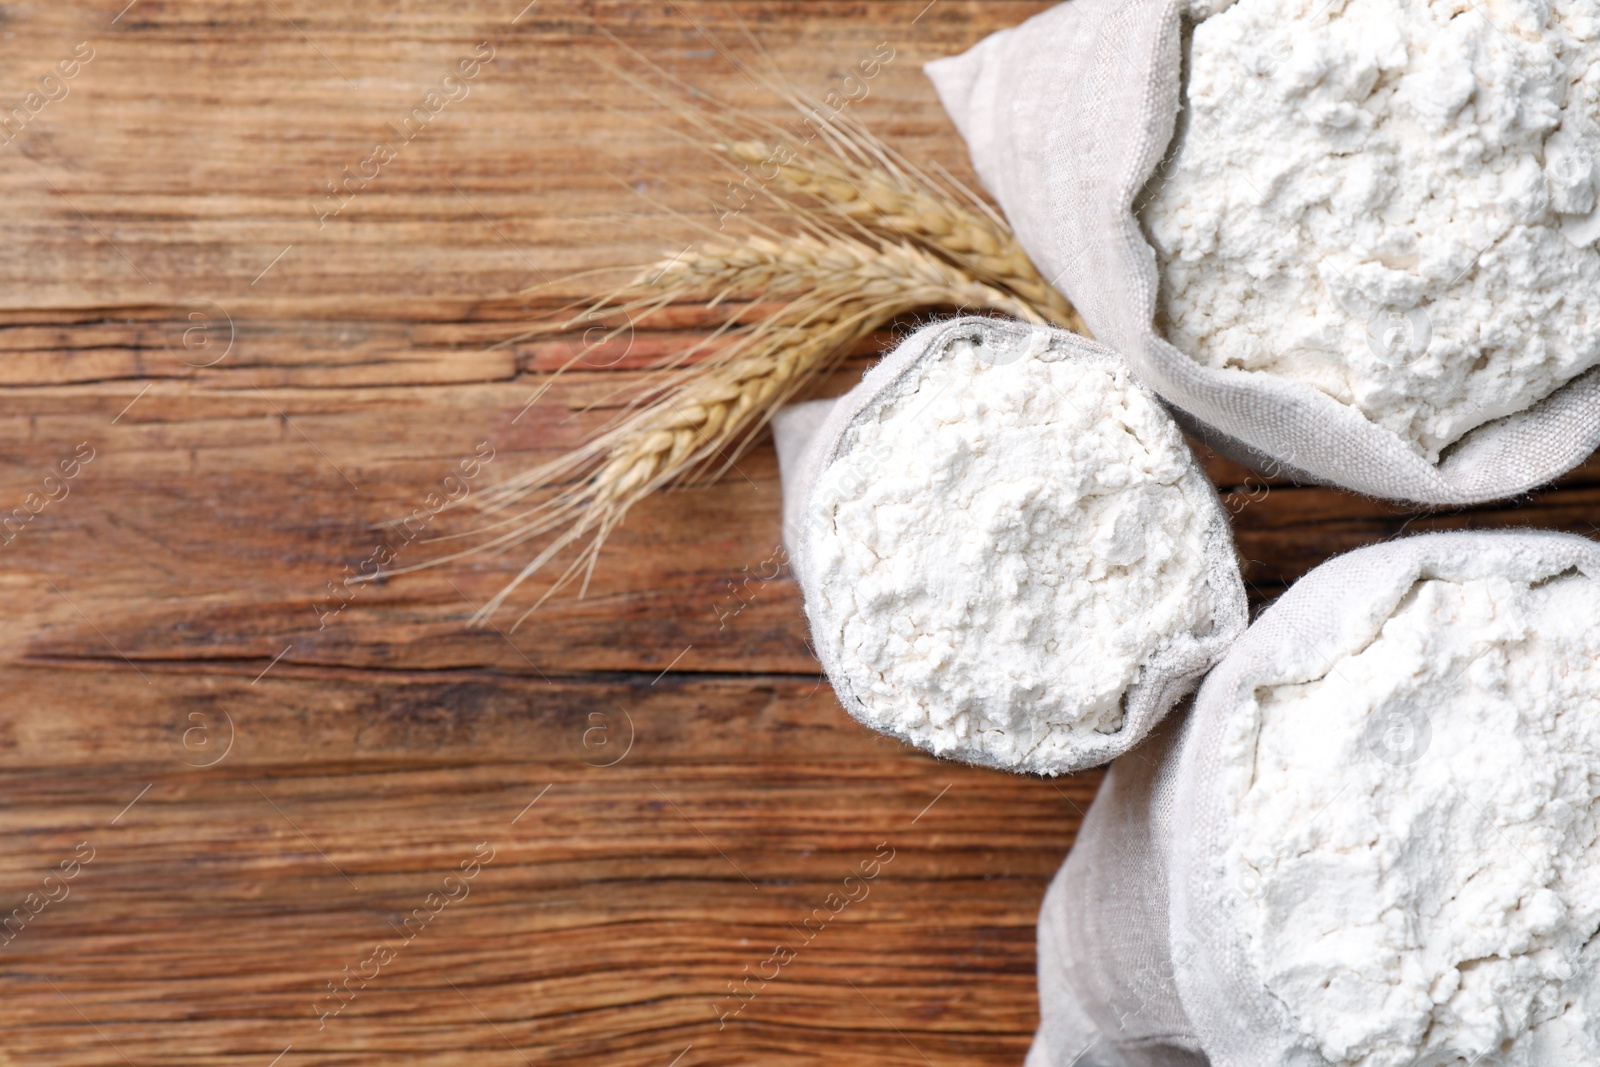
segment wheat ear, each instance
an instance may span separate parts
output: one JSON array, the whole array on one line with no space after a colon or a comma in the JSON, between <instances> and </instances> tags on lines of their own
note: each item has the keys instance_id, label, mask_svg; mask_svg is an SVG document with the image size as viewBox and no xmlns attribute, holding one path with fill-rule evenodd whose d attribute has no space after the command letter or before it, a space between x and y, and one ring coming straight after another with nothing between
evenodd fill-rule
<instances>
[{"instance_id":1,"label":"wheat ear","mask_svg":"<svg viewBox=\"0 0 1600 1067\"><path fill-rule=\"evenodd\" d=\"M702 474L717 475L733 464L779 406L858 343L898 315L934 307L986 309L1087 333L1081 317L1037 272L1000 216L948 175L937 181L894 152L853 119L836 113L816 128L818 109L785 84L777 70L746 75L796 106L807 129L786 129L698 93L641 55L633 54L683 95L661 94L624 71L614 71L699 131L698 147L721 160L746 189L779 210L800 232L779 234L740 210L730 213L758 234L736 240L699 225L706 243L643 270L632 281L563 323L578 329L609 317L625 323L573 356L565 371L599 345L675 304L775 297L779 307L748 323L745 319L771 304L735 306L714 331L660 364L644 389L587 443L482 495L480 505L493 519L471 535L485 540L423 567L483 551L504 551L538 536L552 538L474 618L486 622L517 588L567 549L578 546L575 557L517 624L580 574L586 589L603 543L633 505L655 490ZM775 173L767 163L774 144L793 144ZM719 212L718 231L730 215Z\"/></svg>"},{"instance_id":2,"label":"wheat ear","mask_svg":"<svg viewBox=\"0 0 1600 1067\"><path fill-rule=\"evenodd\" d=\"M576 558L516 623L581 574L585 589L603 543L633 505L656 490L717 464L730 465L772 413L810 378L897 315L932 306L949 305L998 311L1037 323L1044 320L1026 303L911 245L874 245L845 236L801 235L779 246L763 237L708 246L646 268L635 281L601 303L614 309L657 300L662 289L680 297L691 291L716 299L751 283L771 293L770 281L802 291L793 301L758 322L742 325L726 335L728 343L706 361L676 372L672 385L630 411L620 422L571 453L502 484L483 496L481 506L492 513L508 509L542 487L567 483L551 498L501 518L483 532L494 536L447 559L479 551L505 549L555 529L561 530L474 618L489 619L515 590L567 547L584 541Z\"/></svg>"},{"instance_id":3,"label":"wheat ear","mask_svg":"<svg viewBox=\"0 0 1600 1067\"><path fill-rule=\"evenodd\" d=\"M704 96L635 51L633 55L681 91L677 94L664 93L623 69L607 67L614 75L663 105L700 133L702 140L685 134L686 140L731 164L733 190L753 191L775 201L798 194L803 200L892 241L911 241L951 261L978 279L1017 294L1056 325L1089 336L1087 325L1068 300L1042 277L1001 216L948 174L936 179L884 143L856 119L837 111L820 125L815 122L822 106L794 89L752 37L751 41L763 63L745 75L791 104L804 119L800 127L784 128L724 103L696 104Z\"/></svg>"},{"instance_id":4,"label":"wheat ear","mask_svg":"<svg viewBox=\"0 0 1600 1067\"><path fill-rule=\"evenodd\" d=\"M1009 230L1001 223L944 192L932 190L925 178L869 165L836 155L820 155L758 140L723 142L716 148L743 166L757 168L758 177L771 172L785 188L811 197L826 209L893 239L912 240L947 257L979 279L1017 294L1058 326L1086 335L1088 329L1072 305L1044 279Z\"/></svg>"}]
</instances>

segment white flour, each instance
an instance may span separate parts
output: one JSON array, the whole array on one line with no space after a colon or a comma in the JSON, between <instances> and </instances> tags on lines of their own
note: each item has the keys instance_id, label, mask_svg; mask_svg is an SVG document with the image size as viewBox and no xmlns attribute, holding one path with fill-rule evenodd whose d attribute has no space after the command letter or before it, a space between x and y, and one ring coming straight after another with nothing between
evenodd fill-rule
<instances>
[{"instance_id":1,"label":"white flour","mask_svg":"<svg viewBox=\"0 0 1600 1067\"><path fill-rule=\"evenodd\" d=\"M1206 535L1216 505L1180 434L1165 413L1120 371L1020 345L997 353L958 339L940 357L920 363L905 384L853 425L810 497L811 560L817 588L811 623L872 725L940 753L974 749L1018 770L1048 767L1074 733L1117 731L1123 724L1123 695L1157 651L1212 629L1214 603L1206 572Z\"/></svg>"},{"instance_id":2,"label":"white flour","mask_svg":"<svg viewBox=\"0 0 1600 1067\"><path fill-rule=\"evenodd\" d=\"M1398 435L1427 459L1484 422L1525 409L1600 360L1600 255L1589 245L1600 232L1595 159L1600 143L1600 9L1594 1L1489 0L1241 0L1231 6L1195 25L1187 86L1186 126L1142 214L1162 275L1158 326L1176 347L1204 364L1270 373L1308 382Z\"/></svg>"},{"instance_id":3,"label":"white flour","mask_svg":"<svg viewBox=\"0 0 1600 1067\"><path fill-rule=\"evenodd\" d=\"M1474 1064L1549 1067L1600 1063L1600 992L1592 988L1600 953L1587 944L1600 928L1600 851L1596 845L1600 790L1600 588L1571 572L1541 584L1509 578L1417 582L1367 645L1344 655L1317 681L1257 689L1254 748L1231 756L1254 768L1253 780L1234 805L1236 835L1226 863L1243 896L1251 964L1315 1049L1332 1064L1388 1067Z\"/></svg>"}]
</instances>

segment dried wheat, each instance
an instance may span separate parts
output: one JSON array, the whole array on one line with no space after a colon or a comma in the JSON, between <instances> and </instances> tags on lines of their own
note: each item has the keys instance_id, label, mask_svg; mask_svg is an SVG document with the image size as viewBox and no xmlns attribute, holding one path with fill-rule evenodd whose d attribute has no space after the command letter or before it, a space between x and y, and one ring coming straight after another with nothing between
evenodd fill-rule
<instances>
[{"instance_id":1,"label":"dried wheat","mask_svg":"<svg viewBox=\"0 0 1600 1067\"><path fill-rule=\"evenodd\" d=\"M1024 302L911 245L873 245L842 236L825 239L808 236L777 247L762 238L704 248L650 267L606 304L625 307L664 288L681 296L691 292L720 295L772 276L801 293L779 311L730 333L731 340L707 361L677 373L670 387L631 410L619 423L562 458L518 476L485 494L480 505L489 512L504 510L542 488L569 483L550 499L502 518L478 534L493 533L487 540L453 556L506 548L565 526L478 614L479 621L493 616L508 596L566 548L588 537L574 561L517 623L581 573L585 589L603 541L633 505L657 489L716 464L730 465L772 413L812 376L897 315L936 305L999 311L1036 323L1044 320Z\"/></svg>"},{"instance_id":2,"label":"dried wheat","mask_svg":"<svg viewBox=\"0 0 1600 1067\"><path fill-rule=\"evenodd\" d=\"M775 70L753 76L809 117L799 148L790 147L793 132L706 98L638 56L684 95L661 94L624 70L612 71L666 106L700 134L697 144L727 164L743 184L792 225L780 233L739 210L733 213L752 234L733 239L702 225L703 243L639 272L630 282L557 325L568 330L606 321L621 323L573 356L568 368L601 345L674 305L697 303L713 308L734 297L780 303L731 307L722 325L665 361L620 413L583 446L484 493L479 504L494 520L471 534L480 543L424 565L429 566L478 552L506 550L536 537L554 536L475 617L487 621L526 580L575 545L577 554L519 622L579 575L586 590L602 545L633 505L657 489L700 475L716 476L731 466L776 409L822 371L896 316L937 306L990 310L1087 333L1079 314L1038 273L1001 217L952 179L935 180L887 147L857 122L837 114L819 130L810 124L818 109L785 84Z\"/></svg>"},{"instance_id":3,"label":"dried wheat","mask_svg":"<svg viewBox=\"0 0 1600 1067\"><path fill-rule=\"evenodd\" d=\"M897 239L912 240L943 254L977 278L1016 293L1057 325L1087 335L1087 328L1071 304L1044 280L1005 225L915 175L866 165L847 158L797 151L785 145L748 140L719 143L717 148L741 165L757 168L757 179L771 173L786 188L812 197L825 207L870 229Z\"/></svg>"}]
</instances>

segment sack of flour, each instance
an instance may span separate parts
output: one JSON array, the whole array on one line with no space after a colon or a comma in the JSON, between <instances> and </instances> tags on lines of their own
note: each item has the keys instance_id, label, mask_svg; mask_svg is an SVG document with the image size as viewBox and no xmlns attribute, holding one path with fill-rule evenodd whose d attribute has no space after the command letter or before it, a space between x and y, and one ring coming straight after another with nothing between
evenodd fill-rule
<instances>
[{"instance_id":1,"label":"sack of flour","mask_svg":"<svg viewBox=\"0 0 1600 1067\"><path fill-rule=\"evenodd\" d=\"M1203 682L1186 717L1169 719L1155 739L1116 761L1043 905L1039 928L1040 1026L1029 1067L1213 1064L1217 1067L1546 1067L1600 1063L1600 548L1577 535L1517 531L1426 535L1373 546L1323 563L1262 614Z\"/></svg>"},{"instance_id":2,"label":"sack of flour","mask_svg":"<svg viewBox=\"0 0 1600 1067\"><path fill-rule=\"evenodd\" d=\"M842 399L789 408L774 422L784 486L786 540L819 657L842 705L862 723L949 758L1019 771L1059 775L1103 763L1135 744L1224 652L1246 623L1245 597L1226 515L1173 421L1110 350L1065 331L987 318L963 318L930 325L907 338Z\"/></svg>"},{"instance_id":3,"label":"sack of flour","mask_svg":"<svg viewBox=\"0 0 1600 1067\"><path fill-rule=\"evenodd\" d=\"M1449 0L1070 0L926 68L980 175L1044 276L1073 301L1090 328L1209 445L1270 472L1399 500L1451 505L1507 497L1542 483L1577 465L1600 444L1600 168L1600 43L1587 10L1521 0L1464 10Z\"/></svg>"}]
</instances>

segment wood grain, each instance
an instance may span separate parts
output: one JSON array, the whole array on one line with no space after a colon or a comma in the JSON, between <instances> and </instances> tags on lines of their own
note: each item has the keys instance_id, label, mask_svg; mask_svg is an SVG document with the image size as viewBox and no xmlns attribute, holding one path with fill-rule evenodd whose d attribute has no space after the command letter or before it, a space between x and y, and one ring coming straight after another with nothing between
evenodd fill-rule
<instances>
[{"instance_id":1,"label":"wood grain","mask_svg":"<svg viewBox=\"0 0 1600 1067\"><path fill-rule=\"evenodd\" d=\"M336 612L327 586L361 564L480 442L494 451L476 484L490 485L574 445L606 415L583 409L701 327L693 312L636 339L627 357L572 373L523 417L528 397L580 342L572 336L512 340L532 314L597 285L575 272L644 261L715 217L715 168L677 136L662 109L606 69L664 73L766 115L784 114L735 67L764 51L805 91L824 93L882 41L896 49L858 114L903 151L971 180L960 145L918 68L1044 6L1009 2L560 3L331 5L139 2L9 6L0 12L0 113L20 102L81 41L94 56L3 148L0 194L0 516L46 492L45 475L82 456L64 494L0 537L0 922L0 1064L430 1064L1019 1063L1035 1024L1032 925L1045 885L1067 850L1099 775L1049 782L940 763L857 728L819 682L790 577L746 583L778 550L778 483L770 446L756 448L725 481L652 499L610 541L587 599L555 601L515 633L466 628L464 619L522 564L519 555L474 558L367 586ZM1421 515L1332 491L1284 486L1205 457L1229 504L1258 604L1329 554L1425 527L1531 524L1592 531L1600 465L1510 506ZM495 56L336 216L317 221L326 188L483 43ZM868 892L813 930L805 922L881 851ZM740 1011L729 985L762 970L780 942L798 950ZM441 513L427 537L472 529L464 510ZM450 543L403 543L402 564L432 559ZM487 854L469 883L445 877Z\"/></svg>"},{"instance_id":2,"label":"wood grain","mask_svg":"<svg viewBox=\"0 0 1600 1067\"><path fill-rule=\"evenodd\" d=\"M714 168L672 133L659 110L597 64L662 68L707 92L765 107L722 51L752 59L755 39L802 88L822 93L882 40L897 50L860 113L908 152L960 169L962 152L917 67L1035 11L1039 4L912 3L387 5L345 9L299 3L139 3L6 8L0 104L22 96L81 40L95 56L6 148L0 302L0 513L25 504L60 460L93 455L4 546L0 718L0 917L13 916L0 956L0 1064L325 1063L621 1064L1018 1062L1035 1021L1031 922L1098 777L1050 783L938 763L855 727L819 683L790 578L743 584L778 547L777 482L771 448L757 449L726 482L651 501L613 538L588 599L557 601L512 636L463 624L521 563L516 556L475 559L374 584L331 615L328 585L365 559L480 441L495 451L476 484L489 485L575 444L605 415L576 413L698 325L693 315L636 339L630 357L574 374L524 418L515 417L576 337L507 341L534 312L595 285L570 274L653 259L687 228L667 211L714 223ZM494 60L336 216L319 225L313 210L326 188L482 41ZM740 1011L729 986L763 970L778 942L799 951ZM846 877L885 850L866 895L831 915ZM482 848L493 853L469 883L443 881ZM470 530L470 514L444 512L427 534ZM443 552L419 538L400 547L402 564ZM67 883L45 876L90 854Z\"/></svg>"}]
</instances>

